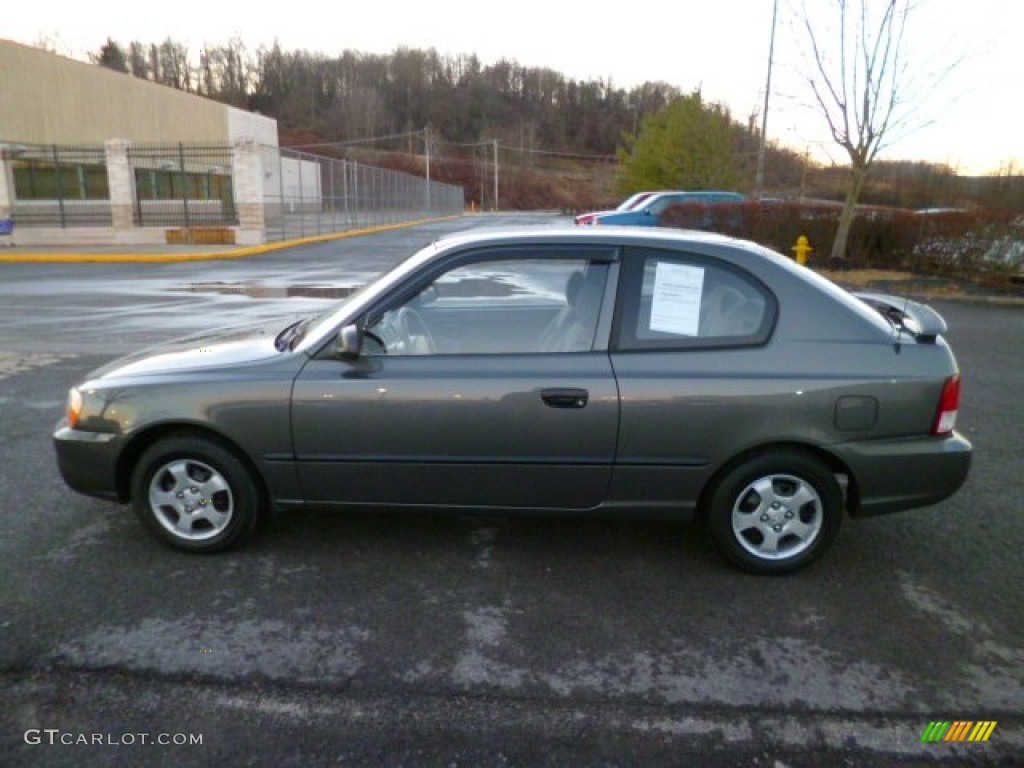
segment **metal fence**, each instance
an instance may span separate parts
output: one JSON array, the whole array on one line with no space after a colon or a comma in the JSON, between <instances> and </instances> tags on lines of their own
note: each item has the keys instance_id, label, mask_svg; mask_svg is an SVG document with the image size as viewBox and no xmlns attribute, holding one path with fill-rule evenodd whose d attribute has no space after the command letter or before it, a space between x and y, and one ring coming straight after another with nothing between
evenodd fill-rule
<instances>
[{"instance_id":1,"label":"metal fence","mask_svg":"<svg viewBox=\"0 0 1024 768\"><path fill-rule=\"evenodd\" d=\"M465 204L464 191L458 186L432 181L411 174L372 166L350 160L326 157L289 149L265 148L263 161L264 175L264 206L267 241L285 240L432 217L462 213Z\"/></svg>"},{"instance_id":2,"label":"metal fence","mask_svg":"<svg viewBox=\"0 0 1024 768\"><path fill-rule=\"evenodd\" d=\"M126 151L131 175L132 220L135 227L226 227L239 225L239 205L262 202L265 240L269 242L344 231L356 228L462 213L465 195L461 186L429 181L422 177L353 161L267 146L260 148L258 173L249 174L249 178L262 177L262 190L248 189L249 200L240 200L234 146L192 144L131 144ZM112 227L110 178L105 147L87 147L19 145L16 153L5 160L12 165L14 186L12 217L18 227ZM115 201L127 207L129 199Z\"/></svg>"},{"instance_id":3,"label":"metal fence","mask_svg":"<svg viewBox=\"0 0 1024 768\"><path fill-rule=\"evenodd\" d=\"M133 219L136 226L230 226L238 223L233 190L233 148L228 145L188 145L176 144L132 145L128 150L128 159L132 169L134 185Z\"/></svg>"},{"instance_id":4,"label":"metal fence","mask_svg":"<svg viewBox=\"0 0 1024 768\"><path fill-rule=\"evenodd\" d=\"M47 226L74 227L111 227L112 221L105 148L95 147L18 144L7 152L12 169L15 192L12 208L12 217L19 227Z\"/></svg>"}]
</instances>

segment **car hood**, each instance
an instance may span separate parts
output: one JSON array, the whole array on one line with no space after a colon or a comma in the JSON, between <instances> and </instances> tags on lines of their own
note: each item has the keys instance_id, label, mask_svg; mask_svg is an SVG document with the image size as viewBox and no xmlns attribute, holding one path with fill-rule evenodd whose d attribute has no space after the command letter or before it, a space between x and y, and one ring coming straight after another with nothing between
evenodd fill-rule
<instances>
[{"instance_id":1,"label":"car hood","mask_svg":"<svg viewBox=\"0 0 1024 768\"><path fill-rule=\"evenodd\" d=\"M620 211L614 210L594 215L594 219L603 222L614 222L639 219L643 217L643 210L634 210Z\"/></svg>"},{"instance_id":2,"label":"car hood","mask_svg":"<svg viewBox=\"0 0 1024 768\"><path fill-rule=\"evenodd\" d=\"M614 209L606 209L608 210L592 211L577 215L575 218L576 221L584 220L588 220L599 216L603 216L608 214L618 212Z\"/></svg>"},{"instance_id":3,"label":"car hood","mask_svg":"<svg viewBox=\"0 0 1024 768\"><path fill-rule=\"evenodd\" d=\"M114 378L164 374L242 365L278 357L281 353L275 346L275 337L295 319L293 318L205 332L173 340L118 359L92 372L88 379Z\"/></svg>"}]
</instances>

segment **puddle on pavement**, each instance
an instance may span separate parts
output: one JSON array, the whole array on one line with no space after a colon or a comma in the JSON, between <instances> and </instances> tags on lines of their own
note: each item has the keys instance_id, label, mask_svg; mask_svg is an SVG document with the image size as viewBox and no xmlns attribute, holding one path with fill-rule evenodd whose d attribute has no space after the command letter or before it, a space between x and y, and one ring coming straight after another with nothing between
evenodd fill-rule
<instances>
[{"instance_id":1,"label":"puddle on pavement","mask_svg":"<svg viewBox=\"0 0 1024 768\"><path fill-rule=\"evenodd\" d=\"M176 287L172 290L196 293L215 293L225 295L242 295L255 298L279 298L300 297L330 299L345 298L358 290L359 286L345 286L293 285L282 286L245 282L201 282Z\"/></svg>"}]
</instances>

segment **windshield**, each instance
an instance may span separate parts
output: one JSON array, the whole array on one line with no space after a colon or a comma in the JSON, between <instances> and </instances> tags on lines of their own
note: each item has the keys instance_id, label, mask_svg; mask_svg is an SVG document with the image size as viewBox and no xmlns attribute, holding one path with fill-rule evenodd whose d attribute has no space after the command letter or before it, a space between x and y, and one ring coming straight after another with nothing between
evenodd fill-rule
<instances>
[{"instance_id":1,"label":"windshield","mask_svg":"<svg viewBox=\"0 0 1024 768\"><path fill-rule=\"evenodd\" d=\"M287 326L278 336L276 342L278 349L295 348L311 331L315 331L344 309L351 302L357 299L366 292L368 288L382 279L386 272L375 278L368 283L358 287L348 296L340 302L334 304L317 314Z\"/></svg>"},{"instance_id":2,"label":"windshield","mask_svg":"<svg viewBox=\"0 0 1024 768\"><path fill-rule=\"evenodd\" d=\"M654 192L641 192L633 195L621 203L616 209L618 211L623 211L630 210L638 205L648 198L655 194Z\"/></svg>"},{"instance_id":3,"label":"windshield","mask_svg":"<svg viewBox=\"0 0 1024 768\"><path fill-rule=\"evenodd\" d=\"M287 345L293 350L305 345L304 341L310 340L310 344L315 344L345 319L355 319L348 317L364 300L415 269L437 249L433 244L420 250L393 268L386 270L355 290L352 294L318 314L300 323L292 329L286 327L279 338L287 336Z\"/></svg>"}]
</instances>

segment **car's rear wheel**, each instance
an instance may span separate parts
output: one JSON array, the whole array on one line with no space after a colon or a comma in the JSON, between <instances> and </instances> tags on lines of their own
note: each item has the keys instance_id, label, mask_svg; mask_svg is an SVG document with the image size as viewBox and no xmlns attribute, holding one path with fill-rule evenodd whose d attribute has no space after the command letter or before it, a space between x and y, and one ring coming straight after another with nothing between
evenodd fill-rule
<instances>
[{"instance_id":1,"label":"car's rear wheel","mask_svg":"<svg viewBox=\"0 0 1024 768\"><path fill-rule=\"evenodd\" d=\"M831 545L839 531L843 507L843 495L836 478L825 464L811 455L799 451L782 450L756 455L728 471L711 490L708 507L708 523L711 535L717 546L730 561L748 571L765 574L789 573L809 565Z\"/></svg>"},{"instance_id":2,"label":"car's rear wheel","mask_svg":"<svg viewBox=\"0 0 1024 768\"><path fill-rule=\"evenodd\" d=\"M242 543L250 537L263 510L263 497L251 472L234 452L212 440L194 435L175 435L158 440L143 453L136 465L131 482L132 505L139 518L163 542L177 549L193 552L217 552Z\"/></svg>"}]
</instances>

